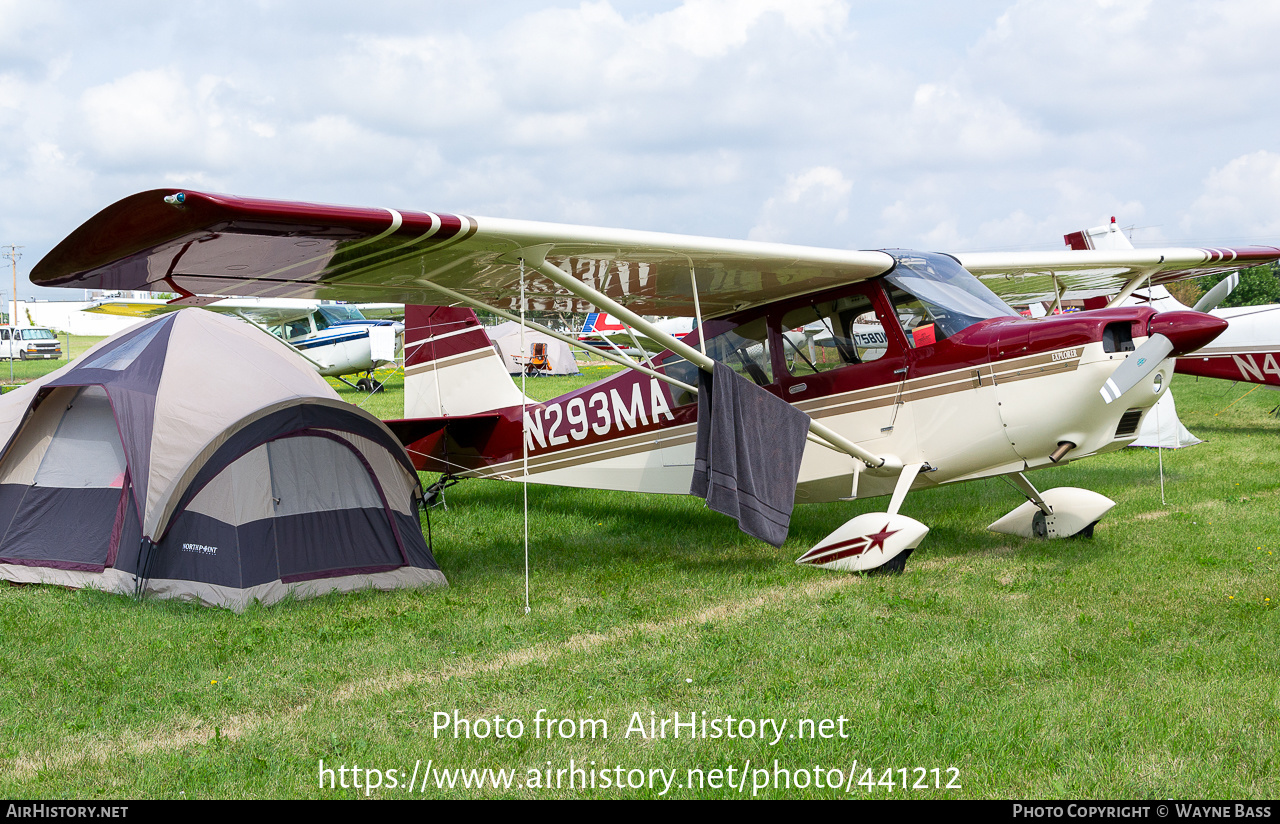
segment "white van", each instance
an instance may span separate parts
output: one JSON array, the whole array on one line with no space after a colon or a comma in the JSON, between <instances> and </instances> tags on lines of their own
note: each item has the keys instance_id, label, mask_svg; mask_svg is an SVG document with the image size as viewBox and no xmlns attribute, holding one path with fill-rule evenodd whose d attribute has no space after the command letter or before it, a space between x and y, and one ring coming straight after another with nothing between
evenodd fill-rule
<instances>
[{"instance_id":1,"label":"white van","mask_svg":"<svg viewBox=\"0 0 1280 824\"><path fill-rule=\"evenodd\" d=\"M62 355L62 344L56 333L48 328L36 327L24 327L16 328L0 325L0 359L60 359Z\"/></svg>"}]
</instances>

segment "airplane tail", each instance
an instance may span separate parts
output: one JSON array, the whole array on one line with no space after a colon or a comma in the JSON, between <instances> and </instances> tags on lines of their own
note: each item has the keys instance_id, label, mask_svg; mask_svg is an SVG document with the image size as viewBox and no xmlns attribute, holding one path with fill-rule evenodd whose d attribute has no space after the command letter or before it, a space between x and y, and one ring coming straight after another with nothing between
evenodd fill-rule
<instances>
[{"instance_id":1,"label":"airplane tail","mask_svg":"<svg viewBox=\"0 0 1280 824\"><path fill-rule=\"evenodd\" d=\"M471 415L522 404L525 400L473 311L469 308L407 305L405 319L405 418L435 418Z\"/></svg>"},{"instance_id":2,"label":"airplane tail","mask_svg":"<svg viewBox=\"0 0 1280 824\"><path fill-rule=\"evenodd\" d=\"M1070 233L1064 236L1065 244L1073 250L1130 250L1134 248L1129 239L1117 225L1116 218L1112 217L1109 225L1097 227Z\"/></svg>"}]
</instances>

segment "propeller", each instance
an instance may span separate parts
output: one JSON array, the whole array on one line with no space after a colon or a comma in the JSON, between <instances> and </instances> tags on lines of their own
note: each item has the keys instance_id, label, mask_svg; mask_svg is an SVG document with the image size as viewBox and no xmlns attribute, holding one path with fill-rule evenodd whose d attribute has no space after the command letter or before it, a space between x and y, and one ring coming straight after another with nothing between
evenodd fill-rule
<instances>
[{"instance_id":1,"label":"propeller","mask_svg":"<svg viewBox=\"0 0 1280 824\"><path fill-rule=\"evenodd\" d=\"M1224 331L1228 325L1226 321L1201 312L1192 310L1159 313L1152 316L1148 324L1149 338L1116 369L1100 390L1105 403L1110 404L1136 386L1158 368L1165 358L1189 353L1203 347ZM1223 300L1232 287L1228 286L1216 300ZM1201 302L1219 292L1216 286Z\"/></svg>"},{"instance_id":2,"label":"propeller","mask_svg":"<svg viewBox=\"0 0 1280 824\"><path fill-rule=\"evenodd\" d=\"M1238 273L1231 273L1212 288L1197 301L1192 310L1198 312L1209 312L1220 304L1234 289L1238 285L1240 277Z\"/></svg>"}]
</instances>

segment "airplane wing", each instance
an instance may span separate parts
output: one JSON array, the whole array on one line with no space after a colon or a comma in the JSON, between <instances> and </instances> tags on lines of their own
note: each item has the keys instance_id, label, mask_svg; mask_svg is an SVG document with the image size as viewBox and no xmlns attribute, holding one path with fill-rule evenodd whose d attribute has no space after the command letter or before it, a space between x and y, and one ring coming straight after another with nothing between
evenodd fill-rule
<instances>
[{"instance_id":1,"label":"airplane wing","mask_svg":"<svg viewBox=\"0 0 1280 824\"><path fill-rule=\"evenodd\" d=\"M201 306L206 310L248 318L262 325L277 325L305 318L314 310L317 304L312 301L289 301L287 306L278 301L268 303L252 300L227 299ZM110 315L145 318L152 318L185 308L187 304L172 302L161 299L137 299L107 298L89 305L83 311Z\"/></svg>"},{"instance_id":2,"label":"airplane wing","mask_svg":"<svg viewBox=\"0 0 1280 824\"><path fill-rule=\"evenodd\" d=\"M242 198L163 189L140 193L116 202L78 228L36 265L29 276L35 285L114 290L174 291L189 295L219 295L439 304L442 296L433 283L492 306L518 309L521 279L520 250L547 261L639 314L688 317L694 315L693 272L704 318L870 278L890 270L894 261L886 252L844 250L436 213L333 206ZM1052 298L1054 278L1068 275L1099 294L1150 270L1158 283L1169 273L1202 274L1279 258L1280 249L1262 251L1185 249L1114 252L984 253L957 257L1009 302ZM529 267L524 272L529 309L585 312L591 308Z\"/></svg>"},{"instance_id":3,"label":"airplane wing","mask_svg":"<svg viewBox=\"0 0 1280 824\"><path fill-rule=\"evenodd\" d=\"M405 316L405 305L398 303L364 303L354 305L367 320L403 320Z\"/></svg>"},{"instance_id":4,"label":"airplane wing","mask_svg":"<svg viewBox=\"0 0 1280 824\"><path fill-rule=\"evenodd\" d=\"M1007 303L1017 305L1054 300L1059 293L1065 298L1080 299L1117 294L1135 278L1145 279L1150 273L1152 284L1162 284L1177 280L1254 267L1280 259L1280 248L1257 246L1237 249L1221 248L1206 249L1192 248L1101 249L1003 253L965 253L953 255L960 263Z\"/></svg>"},{"instance_id":5,"label":"airplane wing","mask_svg":"<svg viewBox=\"0 0 1280 824\"><path fill-rule=\"evenodd\" d=\"M869 278L889 270L894 260L883 252L850 251L446 214L280 202L167 190L139 193L110 206L78 228L32 269L31 280L38 285L115 290L176 291L180 293L437 304L443 299L429 284L436 283L497 307L517 308L520 289L520 265L507 256L530 247L542 247L549 261L634 310L647 315L694 315L691 270L695 271L703 316L714 317L745 307ZM589 308L528 267L525 282L531 310L585 311Z\"/></svg>"}]
</instances>

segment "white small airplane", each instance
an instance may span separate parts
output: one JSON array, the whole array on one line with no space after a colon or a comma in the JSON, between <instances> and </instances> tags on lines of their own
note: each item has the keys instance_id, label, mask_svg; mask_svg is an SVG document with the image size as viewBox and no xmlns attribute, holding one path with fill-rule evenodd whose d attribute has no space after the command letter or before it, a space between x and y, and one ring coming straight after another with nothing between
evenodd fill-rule
<instances>
[{"instance_id":1,"label":"white small airplane","mask_svg":"<svg viewBox=\"0 0 1280 824\"><path fill-rule=\"evenodd\" d=\"M214 296L198 296L202 307L211 311L236 316L272 335L310 363L323 376L336 378L360 391L374 391L381 388L372 376L374 370L395 362L403 344L404 323L391 318L403 318L404 308L402 304L341 304L284 298L244 298L226 299ZM88 307L84 311L130 317L151 318L192 305L191 296L177 300L106 298ZM349 375L363 375L354 384L345 378Z\"/></svg>"},{"instance_id":2,"label":"white small airplane","mask_svg":"<svg viewBox=\"0 0 1280 824\"><path fill-rule=\"evenodd\" d=\"M1202 297L1193 309L1207 312L1228 322L1229 326L1220 336L1199 350L1177 359L1175 371L1181 374L1255 383L1280 389L1280 305L1222 308L1215 308L1237 284L1239 277L1231 274ZM1116 219L1112 217L1110 224L1064 235L1068 248L1081 251L1103 249L1134 250L1128 237L1117 226ZM1145 303L1158 311L1176 311L1188 309L1161 285L1137 289L1126 301L1131 304Z\"/></svg>"},{"instance_id":3,"label":"white small airplane","mask_svg":"<svg viewBox=\"0 0 1280 824\"><path fill-rule=\"evenodd\" d=\"M139 193L104 209L57 245L30 273L36 285L405 302L407 306L406 419L390 422L420 469L445 473L441 482L478 477L582 487L688 494L698 477L709 478L708 504L725 512L718 492L745 478L723 462L735 454L762 470L793 466L795 475L766 485L738 511L763 512L785 531L793 503L891 496L887 509L855 517L802 555L797 563L837 570L900 569L929 528L900 511L913 489L1006 475L1027 500L989 528L1027 537L1086 536L1115 502L1076 487L1037 490L1026 473L1122 448L1135 438L1142 419L1167 390L1175 357L1203 348L1227 323L1204 313L1119 305L1140 286L1280 260L1280 248L1107 250L952 255L898 250L852 251L449 214L289 203L164 189ZM468 306L516 320L520 311L607 312L666 348L649 366L602 350L629 370L547 402L533 403L514 385ZM1065 288L1119 297L1101 310L1025 320L1008 306L1060 296ZM819 362L789 356L782 333L819 321L830 330L839 358ZM718 427L728 412L718 401L734 394L763 411L741 414L742 431ZM645 316L695 317L696 330L678 341ZM853 325L875 325L884 347L859 346ZM530 322L530 327L575 344L570 337Z\"/></svg>"}]
</instances>

